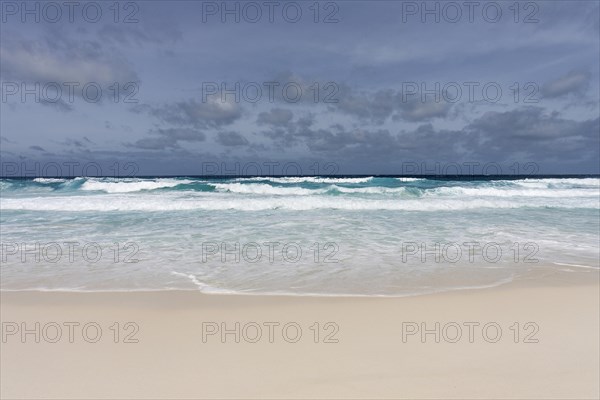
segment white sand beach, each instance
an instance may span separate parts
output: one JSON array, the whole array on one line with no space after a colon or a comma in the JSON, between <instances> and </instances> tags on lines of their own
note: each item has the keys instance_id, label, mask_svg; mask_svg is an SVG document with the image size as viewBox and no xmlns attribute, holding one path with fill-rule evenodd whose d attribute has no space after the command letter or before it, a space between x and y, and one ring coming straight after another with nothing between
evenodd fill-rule
<instances>
[{"instance_id":1,"label":"white sand beach","mask_svg":"<svg viewBox=\"0 0 600 400\"><path fill-rule=\"evenodd\" d=\"M556 398L591 399L599 397L599 284L595 281L566 284L540 279L528 283L512 284L492 289L461 291L402 298L362 298L205 295L191 291L106 293L2 292L1 398L332 398L514 398ZM35 323L40 322L37 344ZM21 337L22 328L33 331ZM421 328L431 330L423 338ZM230 330L224 337L221 328ZM62 334L57 340L58 325Z\"/></svg>"}]
</instances>

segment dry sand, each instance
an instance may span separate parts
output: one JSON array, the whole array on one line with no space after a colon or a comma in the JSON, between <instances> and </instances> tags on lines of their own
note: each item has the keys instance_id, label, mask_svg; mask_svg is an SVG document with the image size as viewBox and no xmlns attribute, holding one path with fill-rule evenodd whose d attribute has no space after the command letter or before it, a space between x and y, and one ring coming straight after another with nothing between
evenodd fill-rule
<instances>
[{"instance_id":1,"label":"dry sand","mask_svg":"<svg viewBox=\"0 0 600 400\"><path fill-rule=\"evenodd\" d=\"M556 284L551 281L515 284L492 289L461 291L402 298L350 298L208 295L185 291L116 293L5 292L1 293L1 319L4 327L1 354L1 398L395 398L599 398L599 334L600 296L597 278L585 283ZM424 344L420 333L403 337L412 328L435 330L436 322L440 323L438 344L434 333L426 334ZM208 335L209 330L221 329L221 322L234 333ZM36 343L35 322L40 322L39 336L40 343ZM236 343L235 322L239 322L240 343ZM21 338L23 327L34 331ZM462 336L456 340L457 326L462 329ZM57 324L63 336L56 340ZM300 337L296 338L297 327L303 329ZM96 338L97 327L102 329L101 337ZM257 325L263 334L257 339ZM70 344L69 322L73 330ZM498 326L502 337L496 339ZM470 342L469 325L473 330Z\"/></svg>"}]
</instances>

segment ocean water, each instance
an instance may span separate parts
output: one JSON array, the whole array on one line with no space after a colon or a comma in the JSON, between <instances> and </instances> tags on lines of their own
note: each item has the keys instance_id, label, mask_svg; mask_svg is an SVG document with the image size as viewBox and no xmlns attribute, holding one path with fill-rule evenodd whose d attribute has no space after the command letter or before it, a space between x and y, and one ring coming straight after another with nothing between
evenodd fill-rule
<instances>
[{"instance_id":1,"label":"ocean water","mask_svg":"<svg viewBox=\"0 0 600 400\"><path fill-rule=\"evenodd\" d=\"M399 296L459 289L495 286L523 277L535 270L588 273L593 280L599 271L600 211L600 178L480 179L436 179L380 177L298 177L208 178L186 177L162 178L79 178L61 179L0 179L1 290L67 290L80 291L184 289L213 293L317 295Z\"/></svg>"}]
</instances>

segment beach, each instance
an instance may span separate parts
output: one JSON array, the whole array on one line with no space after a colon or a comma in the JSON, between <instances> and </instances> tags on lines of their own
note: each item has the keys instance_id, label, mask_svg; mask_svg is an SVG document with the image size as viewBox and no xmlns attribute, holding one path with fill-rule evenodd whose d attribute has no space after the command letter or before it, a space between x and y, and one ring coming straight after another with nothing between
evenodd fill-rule
<instances>
[{"instance_id":1,"label":"beach","mask_svg":"<svg viewBox=\"0 0 600 400\"><path fill-rule=\"evenodd\" d=\"M597 271L586 274L549 275L488 289L456 291L410 297L331 297L239 295L208 295L193 291L174 291L102 293L4 291L1 295L1 311L3 324L1 398L378 398L565 398L590 399L599 397L599 289ZM40 322L36 343L35 323ZM23 327L31 333L20 336Z\"/></svg>"}]
</instances>

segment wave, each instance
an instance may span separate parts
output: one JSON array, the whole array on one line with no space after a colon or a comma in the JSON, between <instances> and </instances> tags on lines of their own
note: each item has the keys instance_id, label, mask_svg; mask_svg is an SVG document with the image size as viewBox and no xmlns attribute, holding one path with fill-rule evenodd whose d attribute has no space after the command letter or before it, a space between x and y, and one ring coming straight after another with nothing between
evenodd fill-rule
<instances>
[{"instance_id":1,"label":"wave","mask_svg":"<svg viewBox=\"0 0 600 400\"><path fill-rule=\"evenodd\" d=\"M599 270L600 268L600 267L598 267L586 265L577 264L567 263L553 262L553 264L563 266L575 267L580 268L590 269L595 270Z\"/></svg>"},{"instance_id":2,"label":"wave","mask_svg":"<svg viewBox=\"0 0 600 400\"><path fill-rule=\"evenodd\" d=\"M285 184L300 183L366 183L374 179L374 177L345 178L313 177L251 177L247 178L236 178L235 180L239 182L254 181L269 181L275 183Z\"/></svg>"},{"instance_id":3,"label":"wave","mask_svg":"<svg viewBox=\"0 0 600 400\"><path fill-rule=\"evenodd\" d=\"M113 179L109 180L103 179L87 179L81 186L81 190L88 191L102 191L108 193L125 193L141 191L145 191L168 188L172 188L179 185L189 184L195 182L190 180L164 179L145 180L135 179L128 180L118 179Z\"/></svg>"},{"instance_id":4,"label":"wave","mask_svg":"<svg viewBox=\"0 0 600 400\"><path fill-rule=\"evenodd\" d=\"M534 179L526 178L528 179L511 181L515 184L521 186L533 188L578 188L576 187L600 188L600 178L556 178ZM503 181L494 181L498 183Z\"/></svg>"},{"instance_id":5,"label":"wave","mask_svg":"<svg viewBox=\"0 0 600 400\"><path fill-rule=\"evenodd\" d=\"M407 192L407 187L382 187L378 186L354 188L342 187L336 185L332 185L328 187L328 191L333 191L343 193L351 193L374 194L398 194Z\"/></svg>"},{"instance_id":6,"label":"wave","mask_svg":"<svg viewBox=\"0 0 600 400\"><path fill-rule=\"evenodd\" d=\"M243 196L228 196L225 192L208 196L192 196L186 197L167 195L150 195L142 197L137 195L75 196L62 196L27 198L0 198L0 210L57 211L174 211L197 210L230 210L253 211L281 209L282 210L315 210L322 209L355 210L431 211L464 210L486 208L496 209L529 208L578 208L599 209L599 204L597 198L557 199L548 199L542 202L524 201L520 202L513 199L475 198L458 199L454 198L399 199L372 199L345 197L321 196L284 196L247 198Z\"/></svg>"},{"instance_id":7,"label":"wave","mask_svg":"<svg viewBox=\"0 0 600 400\"><path fill-rule=\"evenodd\" d=\"M600 196L600 178L564 178L482 181L443 181L420 178L376 178L372 177L350 178L304 177L262 177L203 180L192 178L87 178L79 177L72 179L50 178L38 178L31 180L19 180L1 179L0 186L4 196L9 197L13 193L21 196L25 194L29 197L34 195L45 196L51 191L53 195L62 193L76 195L80 191L92 195L144 192L148 194L156 191L161 192L181 193L185 192L200 193L208 192L212 193L265 196L284 196L341 195L336 197L349 197L354 194L402 198L406 197L441 198L455 197L460 199L478 197L495 198L587 198Z\"/></svg>"},{"instance_id":8,"label":"wave","mask_svg":"<svg viewBox=\"0 0 600 400\"><path fill-rule=\"evenodd\" d=\"M402 182L412 182L428 180L425 178L416 178L404 177L395 178L395 179Z\"/></svg>"},{"instance_id":9,"label":"wave","mask_svg":"<svg viewBox=\"0 0 600 400\"><path fill-rule=\"evenodd\" d=\"M36 178L32 180L37 183L46 184L60 183L64 183L68 181L67 179L57 178Z\"/></svg>"},{"instance_id":10,"label":"wave","mask_svg":"<svg viewBox=\"0 0 600 400\"><path fill-rule=\"evenodd\" d=\"M316 190L297 187L282 187L272 186L268 184L260 184L252 183L254 184L231 183L214 183L216 184L209 183L208 185L214 186L217 191L244 194L273 195L291 195L302 196L320 194L326 191L322 189L316 189Z\"/></svg>"},{"instance_id":11,"label":"wave","mask_svg":"<svg viewBox=\"0 0 600 400\"><path fill-rule=\"evenodd\" d=\"M283 195L302 196L317 195L336 192L349 194L353 193L370 194L391 194L404 193L408 190L404 187L381 187L377 186L367 187L343 187L336 185L331 185L325 188L311 189L299 187L279 186L272 186L268 184L250 183L243 184L241 183L208 183L208 185L215 187L218 192L226 192L242 194L273 195Z\"/></svg>"},{"instance_id":12,"label":"wave","mask_svg":"<svg viewBox=\"0 0 600 400\"><path fill-rule=\"evenodd\" d=\"M471 196L494 197L552 197L559 198L598 197L600 192L596 190L582 189L518 189L506 188L484 187L477 188L461 187L441 187L425 191L425 195L432 196Z\"/></svg>"},{"instance_id":13,"label":"wave","mask_svg":"<svg viewBox=\"0 0 600 400\"><path fill-rule=\"evenodd\" d=\"M6 180L0 180L0 190L6 190L12 187L12 183L10 181Z\"/></svg>"}]
</instances>

